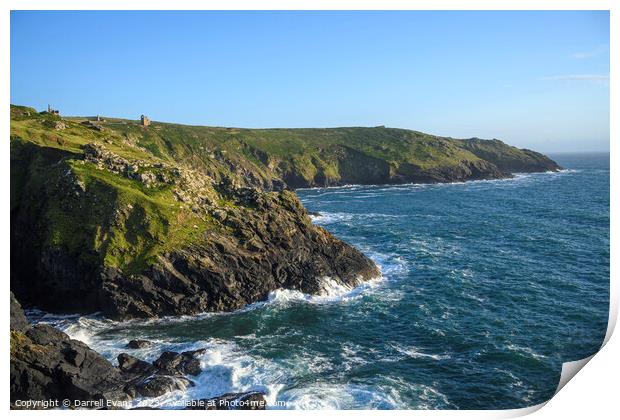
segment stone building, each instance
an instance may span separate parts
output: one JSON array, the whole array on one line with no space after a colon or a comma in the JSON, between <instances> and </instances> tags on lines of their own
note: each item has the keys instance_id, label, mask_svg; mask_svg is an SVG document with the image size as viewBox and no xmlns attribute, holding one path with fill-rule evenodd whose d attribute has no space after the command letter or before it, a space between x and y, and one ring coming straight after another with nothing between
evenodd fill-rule
<instances>
[{"instance_id":1,"label":"stone building","mask_svg":"<svg viewBox=\"0 0 620 420\"><path fill-rule=\"evenodd\" d=\"M47 112L50 114L55 115L60 115L59 110L52 109L50 105L48 104Z\"/></svg>"},{"instance_id":2,"label":"stone building","mask_svg":"<svg viewBox=\"0 0 620 420\"><path fill-rule=\"evenodd\" d=\"M140 119L142 127L143 126L149 126L151 122L149 118L147 116L143 115L141 115Z\"/></svg>"}]
</instances>

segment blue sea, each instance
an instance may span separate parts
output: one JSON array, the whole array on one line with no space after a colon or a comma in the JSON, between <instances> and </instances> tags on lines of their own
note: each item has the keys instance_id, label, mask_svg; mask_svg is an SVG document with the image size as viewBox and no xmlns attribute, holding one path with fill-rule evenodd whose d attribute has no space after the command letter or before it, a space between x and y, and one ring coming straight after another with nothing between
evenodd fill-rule
<instances>
[{"instance_id":1,"label":"blue sea","mask_svg":"<svg viewBox=\"0 0 620 420\"><path fill-rule=\"evenodd\" d=\"M497 409L529 407L551 398L557 386L563 362L585 358L598 350L607 330L610 273L609 154L560 154L552 156L566 170L556 173L518 174L512 179L451 184L347 187L300 190L298 194L309 211L321 213L313 221L363 251L381 267L382 277L352 290L327 281L323 296L309 296L283 289L272 293L269 300L233 313L118 323L91 316L59 317L34 313L34 317L62 328L73 337L84 341L113 361L121 351L149 360L155 359L164 350L210 349L201 361L205 372L194 378L197 386L158 398L137 400L135 405L171 405L184 399L203 398L233 391L264 390L271 408L310 409L325 408L426 409ZM155 350L126 350L125 343L134 337L155 341Z\"/></svg>"}]
</instances>

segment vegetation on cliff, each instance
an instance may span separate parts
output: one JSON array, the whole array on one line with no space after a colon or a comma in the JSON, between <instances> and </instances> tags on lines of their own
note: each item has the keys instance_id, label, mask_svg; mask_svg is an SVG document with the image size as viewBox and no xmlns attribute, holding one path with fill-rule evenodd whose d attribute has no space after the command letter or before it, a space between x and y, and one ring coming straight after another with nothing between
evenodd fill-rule
<instances>
[{"instance_id":1,"label":"vegetation on cliff","mask_svg":"<svg viewBox=\"0 0 620 420\"><path fill-rule=\"evenodd\" d=\"M264 297L279 286L314 293L321 291L321 277L332 277L349 286L379 274L374 264L359 252L313 224L291 188L359 183L368 184L457 181L507 177L512 170L538 171L559 169L553 161L538 153L517 149L498 141L447 139L408 130L386 128L278 129L260 130L188 126L154 122L146 128L135 121L108 118L104 121L86 118L63 118L20 106L11 106L11 288L22 301L56 311L102 312L114 318L147 317L235 309Z\"/></svg>"}]
</instances>

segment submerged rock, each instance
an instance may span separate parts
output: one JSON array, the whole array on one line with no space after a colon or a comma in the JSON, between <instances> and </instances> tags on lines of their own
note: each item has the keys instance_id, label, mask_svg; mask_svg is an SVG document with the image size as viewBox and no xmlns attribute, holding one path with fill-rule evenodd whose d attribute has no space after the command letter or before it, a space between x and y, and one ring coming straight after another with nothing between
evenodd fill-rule
<instances>
[{"instance_id":1,"label":"submerged rock","mask_svg":"<svg viewBox=\"0 0 620 420\"><path fill-rule=\"evenodd\" d=\"M150 347L153 344L150 341L141 339L133 339L135 340L130 340L127 345L127 348L134 349L141 349Z\"/></svg>"},{"instance_id":2,"label":"submerged rock","mask_svg":"<svg viewBox=\"0 0 620 420\"><path fill-rule=\"evenodd\" d=\"M205 353L207 349L200 349L196 350L179 353L168 351L164 352L153 364L160 372L171 374L182 374L197 375L202 372L200 362L196 357Z\"/></svg>"}]
</instances>

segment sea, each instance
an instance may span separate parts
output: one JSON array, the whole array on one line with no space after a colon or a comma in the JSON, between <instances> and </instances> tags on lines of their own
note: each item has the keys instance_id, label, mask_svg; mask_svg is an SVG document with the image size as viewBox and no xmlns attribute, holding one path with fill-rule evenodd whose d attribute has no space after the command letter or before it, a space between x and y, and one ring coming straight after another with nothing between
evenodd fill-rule
<instances>
[{"instance_id":1,"label":"sea","mask_svg":"<svg viewBox=\"0 0 620 420\"><path fill-rule=\"evenodd\" d=\"M29 315L36 322L50 323L100 352L113 363L122 351L151 362L164 350L181 351L207 347L201 362L204 372L192 378L196 386L155 398L134 400L133 406L181 407L182 401L215 396L230 392L263 391L271 409L503 409L528 407L549 400L556 390L563 362L581 359L598 351L604 339L608 322L610 267L610 200L609 153L551 155L565 169L554 173L516 174L510 179L444 184L411 184L392 186L352 186L298 190L298 195L308 210L320 214L312 220L365 253L380 267L382 276L352 290L326 278L324 295L312 296L289 290L275 290L268 299L233 313L217 313L143 321L114 322L97 316L58 316L30 310ZM151 349L126 350L129 339L150 339L154 344Z\"/></svg>"}]
</instances>

